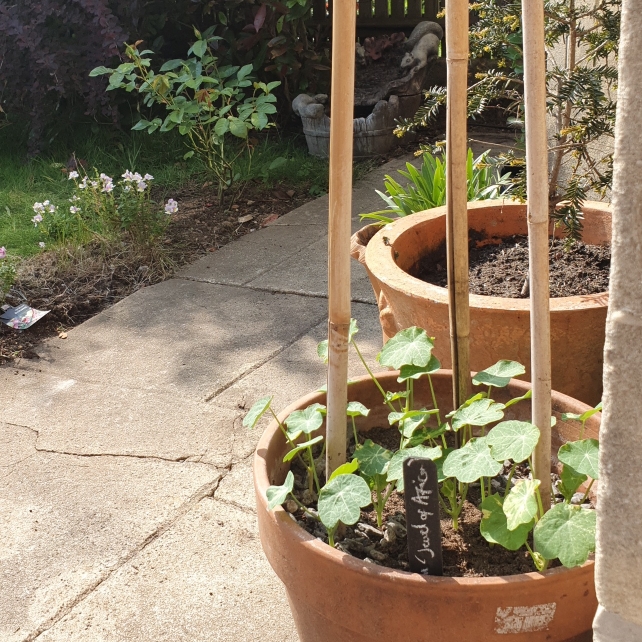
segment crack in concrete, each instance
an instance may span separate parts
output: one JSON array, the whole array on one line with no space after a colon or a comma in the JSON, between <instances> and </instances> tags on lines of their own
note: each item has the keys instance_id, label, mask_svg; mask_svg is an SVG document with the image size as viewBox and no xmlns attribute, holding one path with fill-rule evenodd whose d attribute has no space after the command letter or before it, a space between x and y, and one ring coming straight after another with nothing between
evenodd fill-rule
<instances>
[{"instance_id":1,"label":"crack in concrete","mask_svg":"<svg viewBox=\"0 0 642 642\"><path fill-rule=\"evenodd\" d=\"M61 605L56 612L36 629L23 638L20 642L34 642L44 633L55 625L95 591L120 569L130 562L167 531L202 501L207 498L213 498L216 490L225 475L220 474L215 480L202 486L185 502L174 511L171 517L161 524L138 545L124 555L110 568L84 590Z\"/></svg>"},{"instance_id":2,"label":"crack in concrete","mask_svg":"<svg viewBox=\"0 0 642 642\"><path fill-rule=\"evenodd\" d=\"M230 381L221 386L204 399L205 402L209 402L226 390L276 357L304 337L314 328L327 318L327 313L324 313L323 316L318 318L312 325L308 327L293 338L286 344L281 346L249 368Z\"/></svg>"}]
</instances>

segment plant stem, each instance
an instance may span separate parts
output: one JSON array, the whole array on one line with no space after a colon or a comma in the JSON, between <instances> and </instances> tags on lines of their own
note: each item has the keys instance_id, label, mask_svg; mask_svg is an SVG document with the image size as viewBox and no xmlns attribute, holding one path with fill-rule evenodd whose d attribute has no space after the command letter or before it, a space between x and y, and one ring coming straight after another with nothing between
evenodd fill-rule
<instances>
[{"instance_id":1,"label":"plant stem","mask_svg":"<svg viewBox=\"0 0 642 642\"><path fill-rule=\"evenodd\" d=\"M369 375L382 395L384 401L388 406L392 412L397 412L390 402L386 401L386 394L382 387L371 370L368 366L359 349L353 338L351 342L356 351L359 358L366 370Z\"/></svg>"},{"instance_id":2,"label":"plant stem","mask_svg":"<svg viewBox=\"0 0 642 642\"><path fill-rule=\"evenodd\" d=\"M540 556L536 555L532 549L526 541L525 545L538 571L542 572L545 571L548 566L548 560L547 560Z\"/></svg>"},{"instance_id":3,"label":"plant stem","mask_svg":"<svg viewBox=\"0 0 642 642\"><path fill-rule=\"evenodd\" d=\"M317 489L317 495L320 491L320 485L316 470L315 462L312 451L312 447L308 446L307 450L308 450L311 467L312 476Z\"/></svg>"},{"instance_id":4,"label":"plant stem","mask_svg":"<svg viewBox=\"0 0 642 642\"><path fill-rule=\"evenodd\" d=\"M306 506L299 501L293 493L290 493L290 495L295 502L303 511L309 515L314 519L317 521L320 521L320 518L309 510Z\"/></svg>"},{"instance_id":5,"label":"plant stem","mask_svg":"<svg viewBox=\"0 0 642 642\"><path fill-rule=\"evenodd\" d=\"M355 447L359 446L358 436L356 428L355 418L353 415L351 418L352 422L353 432L354 437Z\"/></svg>"},{"instance_id":6,"label":"plant stem","mask_svg":"<svg viewBox=\"0 0 642 642\"><path fill-rule=\"evenodd\" d=\"M434 390L432 379L430 375L428 375L428 377L431 393L434 408L438 410L437 415L438 426L439 425L441 425L441 421L439 409L437 404L436 397ZM444 444L445 446L445 441Z\"/></svg>"},{"instance_id":7,"label":"plant stem","mask_svg":"<svg viewBox=\"0 0 642 642\"><path fill-rule=\"evenodd\" d=\"M588 497L593 484L595 480L593 479L592 479L580 503L580 505L584 503Z\"/></svg>"},{"instance_id":8,"label":"plant stem","mask_svg":"<svg viewBox=\"0 0 642 642\"><path fill-rule=\"evenodd\" d=\"M328 545L334 548L335 544L334 539L334 535L336 531L336 525L335 528L331 529L327 529L328 535Z\"/></svg>"},{"instance_id":9,"label":"plant stem","mask_svg":"<svg viewBox=\"0 0 642 642\"><path fill-rule=\"evenodd\" d=\"M505 498L510 488L513 476L516 469L517 464L513 463L508 476L505 489L504 496Z\"/></svg>"}]
</instances>

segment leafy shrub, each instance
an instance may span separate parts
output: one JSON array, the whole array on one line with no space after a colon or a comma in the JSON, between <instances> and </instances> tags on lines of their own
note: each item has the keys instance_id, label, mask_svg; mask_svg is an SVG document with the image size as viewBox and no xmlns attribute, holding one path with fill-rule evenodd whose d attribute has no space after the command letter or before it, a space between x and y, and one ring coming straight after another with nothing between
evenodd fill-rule
<instances>
[{"instance_id":1,"label":"leafy shrub","mask_svg":"<svg viewBox=\"0 0 642 642\"><path fill-rule=\"evenodd\" d=\"M32 221L50 243L63 245L69 242L86 243L96 238L107 240L119 237L123 232L137 245L148 245L160 236L169 221L169 215L178 211L177 203L171 198L163 209L150 198L152 176L126 171L118 181L107 175L94 170L92 178L85 174L82 179L77 171L70 172L69 177L75 184L74 192L69 200L70 206L57 206L48 200L35 203L33 207L35 214ZM40 247L46 247L43 240Z\"/></svg>"},{"instance_id":2,"label":"leafy shrub","mask_svg":"<svg viewBox=\"0 0 642 642\"><path fill-rule=\"evenodd\" d=\"M2 303L6 294L14 283L16 276L16 269L15 262L12 257L8 256L5 247L0 247L0 303Z\"/></svg>"},{"instance_id":3,"label":"leafy shrub","mask_svg":"<svg viewBox=\"0 0 642 642\"><path fill-rule=\"evenodd\" d=\"M253 130L263 130L270 126L268 116L276 112L276 97L269 92L279 85L279 80L271 83L252 82L253 66L249 64L242 67L226 65L221 67L211 48L221 39L212 35L212 28L202 34L195 29L197 40L188 51L188 58L171 60L161 66L159 73L155 73L151 67L150 50L138 51L136 45L126 45L126 56L130 60L114 69L99 67L91 71L92 76L109 75L108 91L119 88L140 94L148 108L158 105L163 107L166 113L165 118L142 119L132 128L150 133L157 131L165 132L177 128L180 134L186 137L190 151L185 154L185 159L196 155L215 176L217 180L219 201L235 179L234 162L246 149L251 150L247 143L248 133ZM228 133L246 144L240 145L230 141Z\"/></svg>"},{"instance_id":4,"label":"leafy shrub","mask_svg":"<svg viewBox=\"0 0 642 642\"><path fill-rule=\"evenodd\" d=\"M388 205L387 209L361 215L361 219L372 219L386 223L394 221L391 215L402 217L417 212L444 205L446 201L446 165L440 158L426 152L423 156L422 171L418 171L410 162L406 164L407 171L399 170L399 174L411 182L405 188L391 177L387 175L384 182L387 194L376 191ZM502 194L507 194L512 188L510 174L502 174L496 160L489 156L490 152L486 151L473 161L473 152L469 148L467 159L467 178L468 190L467 201L473 201L497 198Z\"/></svg>"}]
</instances>

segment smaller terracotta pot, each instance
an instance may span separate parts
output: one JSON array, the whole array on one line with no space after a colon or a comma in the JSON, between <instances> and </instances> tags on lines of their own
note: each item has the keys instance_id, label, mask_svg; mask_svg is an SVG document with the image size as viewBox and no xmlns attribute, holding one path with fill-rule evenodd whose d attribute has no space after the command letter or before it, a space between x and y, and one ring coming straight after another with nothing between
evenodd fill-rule
<instances>
[{"instance_id":1,"label":"smaller terracotta pot","mask_svg":"<svg viewBox=\"0 0 642 642\"><path fill-rule=\"evenodd\" d=\"M307 533L281 507L268 511L265 493L270 484L283 484L289 465L282 462L287 446L276 422L272 422L259 441L254 459L254 481L261 543L268 560L285 586L301 642L508 642L512 640L528 642L590 642L592 638L592 621L597 608L593 561L572 569L557 568L541 573L536 572L504 577L469 578L431 577L395 570L363 561L334 549ZM363 432L378 426L387 426L388 410L369 377L363 377L349 387L349 399L361 402L371 409L368 418L359 418L358 429ZM558 420L553 432L552 468L556 468L559 445L578 438L578 425L560 420L563 412L583 413L588 406L563 395L553 392L553 411ZM432 379L442 412L451 410L452 378L451 371L440 371ZM282 421L292 412L314 403L325 403L325 393L314 393L297 401L280 414ZM507 390L494 390L497 401L524 394L529 387L525 382L512 381ZM429 383L424 379L415 384L415 398L418 405L431 405ZM525 419L530 417L530 403L522 402L507 409L505 419ZM376 375L385 390L399 390L402 386L396 382L397 371ZM587 421L586 437L597 437L601 416L597 413Z\"/></svg>"},{"instance_id":2,"label":"smaller terracotta pot","mask_svg":"<svg viewBox=\"0 0 642 642\"><path fill-rule=\"evenodd\" d=\"M417 325L436 338L435 353L445 367L451 366L448 296L447 289L424 282L414 276L418 264L425 255L438 252L446 244L446 207L439 207L398 219L373 235L371 224L352 237L352 256L366 267L378 303L384 343L401 329ZM552 388L594 406L601 400L603 355L608 292L600 294L550 298L552 373ZM470 366L473 371L481 370L502 359L512 359L524 364L530 379L530 300L501 297L470 295ZM527 235L526 204L497 200L468 203L469 227L486 243L515 235ZM588 244L609 245L611 238L611 209L607 203L585 202L583 240Z\"/></svg>"}]
</instances>

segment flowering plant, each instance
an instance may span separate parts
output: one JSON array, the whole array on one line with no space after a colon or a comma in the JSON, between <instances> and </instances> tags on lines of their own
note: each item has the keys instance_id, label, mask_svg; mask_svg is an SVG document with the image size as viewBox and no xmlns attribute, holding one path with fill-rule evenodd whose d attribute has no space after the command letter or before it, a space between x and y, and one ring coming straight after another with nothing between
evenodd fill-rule
<instances>
[{"instance_id":1,"label":"flowering plant","mask_svg":"<svg viewBox=\"0 0 642 642\"><path fill-rule=\"evenodd\" d=\"M68 179L74 181L75 187L68 206L59 207L48 201L34 203L33 209L35 213L32 221L50 241L64 244L71 240L88 241L95 237L106 238L125 232L135 243L149 243L160 235L169 221L169 216L178 210L177 202L171 198L162 208L152 200L150 192L154 176L126 170L118 180L95 170L93 177L86 174L81 177L78 171L71 171ZM44 248L44 241L39 245Z\"/></svg>"}]
</instances>

